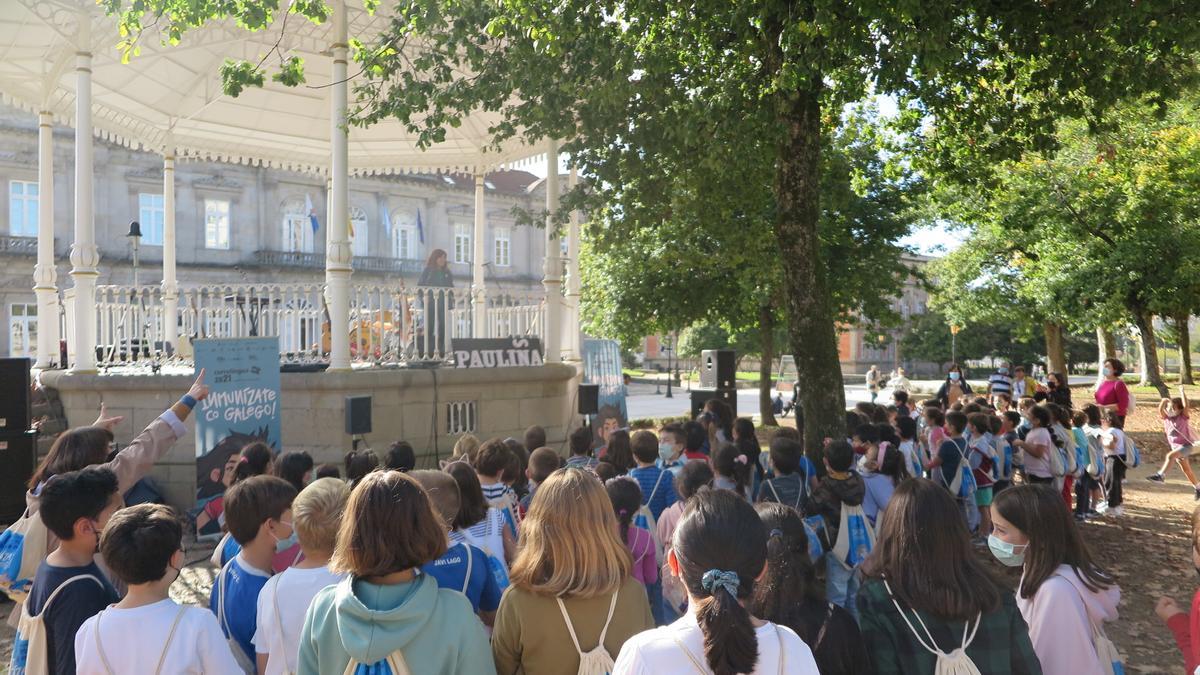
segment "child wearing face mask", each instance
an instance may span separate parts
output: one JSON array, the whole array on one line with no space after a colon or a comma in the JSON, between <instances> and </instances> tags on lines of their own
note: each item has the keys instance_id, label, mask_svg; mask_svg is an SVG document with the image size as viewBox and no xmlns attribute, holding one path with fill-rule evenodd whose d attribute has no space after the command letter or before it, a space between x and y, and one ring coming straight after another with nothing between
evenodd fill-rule
<instances>
[{"instance_id":1,"label":"child wearing face mask","mask_svg":"<svg viewBox=\"0 0 1200 675\"><path fill-rule=\"evenodd\" d=\"M101 537L100 550L112 574L127 585L128 593L123 599L85 621L74 638L77 675L108 675L112 673L237 673L238 665L213 614L198 607L179 605L169 598L168 589L179 576L184 559L181 543L183 533L179 518L170 507L156 504L141 504L113 514Z\"/></svg>"},{"instance_id":2,"label":"child wearing face mask","mask_svg":"<svg viewBox=\"0 0 1200 675\"><path fill-rule=\"evenodd\" d=\"M685 434L682 425L675 423L664 425L660 432L660 441L658 447L658 455L656 466L661 469L669 470L674 476L678 476L684 464L683 454L685 449Z\"/></svg>"},{"instance_id":3,"label":"child wearing face mask","mask_svg":"<svg viewBox=\"0 0 1200 675\"><path fill-rule=\"evenodd\" d=\"M1017 605L1028 626L1030 639L1044 675L1066 675L1113 672L1112 665L1121 658L1104 635L1103 623L1115 621L1121 593L1112 576L1094 561L1059 492L1048 485L1021 485L1010 488L997 496L991 508L994 531L987 541L993 554L1003 565L1022 568L1021 582L1017 590Z\"/></svg>"},{"instance_id":4,"label":"child wearing face mask","mask_svg":"<svg viewBox=\"0 0 1200 675\"><path fill-rule=\"evenodd\" d=\"M1161 596L1157 602L1155 611L1171 631L1184 658L1187 673L1193 673L1200 669L1200 589L1193 596L1190 614L1183 609L1171 598ZM1198 574L1200 574L1200 506L1194 511L1192 519L1191 558Z\"/></svg>"},{"instance_id":5,"label":"child wearing face mask","mask_svg":"<svg viewBox=\"0 0 1200 675\"><path fill-rule=\"evenodd\" d=\"M1184 388L1180 385L1180 396L1172 399L1162 398L1159 407L1159 412L1171 450L1167 454L1159 471L1147 477L1150 481L1165 482L1165 473L1172 464L1176 462L1194 490L1196 500L1200 500L1200 488L1189 462L1189 457L1194 441L1189 425L1188 402Z\"/></svg>"}]
</instances>

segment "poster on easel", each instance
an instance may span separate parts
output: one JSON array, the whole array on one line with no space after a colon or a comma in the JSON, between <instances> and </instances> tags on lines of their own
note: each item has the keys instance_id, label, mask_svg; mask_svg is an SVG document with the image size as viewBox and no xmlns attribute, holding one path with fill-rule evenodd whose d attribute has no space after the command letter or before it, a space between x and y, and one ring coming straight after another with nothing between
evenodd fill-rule
<instances>
[{"instance_id":1,"label":"poster on easel","mask_svg":"<svg viewBox=\"0 0 1200 675\"><path fill-rule=\"evenodd\" d=\"M608 438L612 431L628 427L629 423L626 400L626 395L619 343L612 340L589 339L583 341L583 383L599 385L598 413L589 417L589 423L594 433L594 442L597 449L607 446Z\"/></svg>"},{"instance_id":2,"label":"poster on easel","mask_svg":"<svg viewBox=\"0 0 1200 675\"><path fill-rule=\"evenodd\" d=\"M243 448L255 442L264 442L277 454L281 447L281 402L278 337L251 337L241 338L196 340L193 344L196 373L204 368L210 389L210 395L197 405L194 415L196 422L197 505L194 511L198 536L219 536L223 519L223 496L232 481Z\"/></svg>"}]
</instances>

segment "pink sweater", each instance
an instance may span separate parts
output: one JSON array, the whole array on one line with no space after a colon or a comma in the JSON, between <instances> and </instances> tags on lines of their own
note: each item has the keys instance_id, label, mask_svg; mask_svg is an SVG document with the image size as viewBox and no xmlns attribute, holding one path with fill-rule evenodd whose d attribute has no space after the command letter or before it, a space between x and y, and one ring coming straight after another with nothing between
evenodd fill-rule
<instances>
[{"instance_id":1,"label":"pink sweater","mask_svg":"<svg viewBox=\"0 0 1200 675\"><path fill-rule=\"evenodd\" d=\"M653 540L648 530L632 525L628 528L627 537L627 543L634 561L632 573L635 579L645 585L652 584L658 580L658 564Z\"/></svg>"},{"instance_id":2,"label":"pink sweater","mask_svg":"<svg viewBox=\"0 0 1200 675\"><path fill-rule=\"evenodd\" d=\"M1119 380L1105 380L1096 391L1095 396L1096 403L1100 405L1116 405L1118 414L1123 416L1127 414L1129 403L1129 392L1124 382Z\"/></svg>"}]
</instances>

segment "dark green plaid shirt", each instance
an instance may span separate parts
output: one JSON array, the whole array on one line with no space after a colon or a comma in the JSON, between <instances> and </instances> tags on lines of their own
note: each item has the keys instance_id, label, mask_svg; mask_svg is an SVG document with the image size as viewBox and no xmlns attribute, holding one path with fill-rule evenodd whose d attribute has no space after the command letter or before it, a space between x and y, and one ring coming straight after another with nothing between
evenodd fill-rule
<instances>
[{"instance_id":1,"label":"dark green plaid shirt","mask_svg":"<svg viewBox=\"0 0 1200 675\"><path fill-rule=\"evenodd\" d=\"M861 629L865 644L877 675L901 674L910 675L925 675L934 673L937 657L923 647L898 613L881 580L869 579L864 582L857 595ZM1028 634L1028 628L1010 592L1004 590L1002 605L998 610L982 616L979 627L966 652L982 675L1041 675L1042 671ZM943 620L921 611L920 616L940 650L949 653L962 646L964 622ZM905 615L924 641L929 642L912 610L906 607Z\"/></svg>"}]
</instances>

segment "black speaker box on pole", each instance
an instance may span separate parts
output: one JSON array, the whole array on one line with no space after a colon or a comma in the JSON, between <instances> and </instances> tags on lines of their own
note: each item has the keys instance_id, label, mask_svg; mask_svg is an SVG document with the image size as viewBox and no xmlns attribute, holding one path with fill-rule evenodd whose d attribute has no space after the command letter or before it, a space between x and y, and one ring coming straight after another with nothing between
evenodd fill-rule
<instances>
[{"instance_id":1,"label":"black speaker box on pole","mask_svg":"<svg viewBox=\"0 0 1200 675\"><path fill-rule=\"evenodd\" d=\"M5 467L0 473L0 523L11 524L24 513L26 506L27 483L36 468L36 432L24 433L0 433L0 466Z\"/></svg>"},{"instance_id":2,"label":"black speaker box on pole","mask_svg":"<svg viewBox=\"0 0 1200 675\"><path fill-rule=\"evenodd\" d=\"M368 395L362 396L348 396L345 400L345 433L349 435L364 435L372 432L372 397Z\"/></svg>"},{"instance_id":3,"label":"black speaker box on pole","mask_svg":"<svg viewBox=\"0 0 1200 675\"><path fill-rule=\"evenodd\" d=\"M578 412L582 415L593 415L598 413L599 403L599 384L580 384L578 387Z\"/></svg>"},{"instance_id":4,"label":"black speaker box on pole","mask_svg":"<svg viewBox=\"0 0 1200 675\"><path fill-rule=\"evenodd\" d=\"M0 362L0 434L21 434L29 430L32 424L31 413L31 378L30 374L31 360L27 358L2 358Z\"/></svg>"},{"instance_id":5,"label":"black speaker box on pole","mask_svg":"<svg viewBox=\"0 0 1200 675\"><path fill-rule=\"evenodd\" d=\"M701 354L700 369L700 386L704 389L733 389L736 385L736 352L732 350L703 350Z\"/></svg>"}]
</instances>

